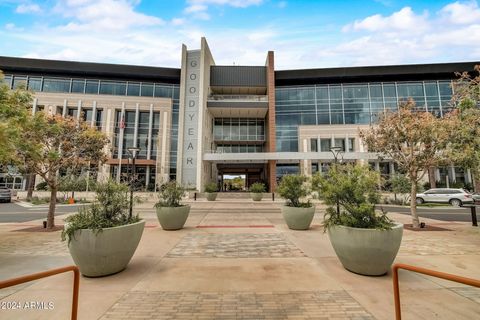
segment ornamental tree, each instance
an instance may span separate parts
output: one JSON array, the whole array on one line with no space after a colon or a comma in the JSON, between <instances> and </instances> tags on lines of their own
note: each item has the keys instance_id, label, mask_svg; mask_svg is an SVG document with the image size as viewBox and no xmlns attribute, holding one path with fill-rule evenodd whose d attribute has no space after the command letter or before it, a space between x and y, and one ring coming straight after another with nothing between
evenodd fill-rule
<instances>
[{"instance_id":1,"label":"ornamental tree","mask_svg":"<svg viewBox=\"0 0 480 320\"><path fill-rule=\"evenodd\" d=\"M54 226L54 217L57 191L61 182L58 176L58 172L70 170L74 171L91 163L100 163L106 161L106 156L104 152L104 147L108 142L106 136L101 132L87 125L83 120L79 121L71 117L63 117L59 115L50 115L43 112L38 112L21 125L20 135L16 143L16 148L13 154L18 165L28 167L34 173L42 177L48 185L51 192L49 209L47 217L47 228L51 230Z\"/></svg>"},{"instance_id":2,"label":"ornamental tree","mask_svg":"<svg viewBox=\"0 0 480 320\"><path fill-rule=\"evenodd\" d=\"M399 105L399 110L386 112L380 119L378 124L360 132L360 136L370 152L378 152L379 156L391 159L405 175L410 182L410 202L413 228L419 228L419 220L416 208L417 183L428 173L428 168L440 165L447 160L446 147L452 135L452 117L437 118L431 113L415 109L415 102L411 99Z\"/></svg>"},{"instance_id":3,"label":"ornamental tree","mask_svg":"<svg viewBox=\"0 0 480 320\"><path fill-rule=\"evenodd\" d=\"M474 75L469 74L468 72L458 73L459 78L453 83L454 94L452 100L457 109L454 125L453 136L450 144L448 150L449 155L455 164L470 169L475 181L474 185L477 192L480 185L480 65L476 65Z\"/></svg>"}]
</instances>

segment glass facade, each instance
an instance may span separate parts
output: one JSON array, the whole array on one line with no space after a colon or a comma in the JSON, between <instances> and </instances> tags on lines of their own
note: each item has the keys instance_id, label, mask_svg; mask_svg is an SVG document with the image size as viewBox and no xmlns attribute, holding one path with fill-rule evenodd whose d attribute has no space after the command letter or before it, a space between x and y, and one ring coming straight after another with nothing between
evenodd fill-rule
<instances>
[{"instance_id":1,"label":"glass facade","mask_svg":"<svg viewBox=\"0 0 480 320\"><path fill-rule=\"evenodd\" d=\"M178 85L146 82L139 82L119 81L91 79L73 78L58 78L58 77L18 75L5 75L4 81L9 87L14 89L23 84L31 90L39 92L70 93L102 94L126 96L161 97L166 97L171 98Z\"/></svg>"},{"instance_id":2,"label":"glass facade","mask_svg":"<svg viewBox=\"0 0 480 320\"><path fill-rule=\"evenodd\" d=\"M213 127L214 139L218 141L265 141L265 123L264 119L236 118L215 118Z\"/></svg>"},{"instance_id":3,"label":"glass facade","mask_svg":"<svg viewBox=\"0 0 480 320\"><path fill-rule=\"evenodd\" d=\"M411 97L416 102L418 110L427 110L439 116L451 110L450 102L452 94L451 81L433 81L367 83L357 84L326 84L307 86L276 87L276 132L277 140L276 151L281 152L298 152L298 125L343 124L368 124L375 123L381 113L387 110L396 110L399 103ZM323 144L321 140L320 147L321 151L325 151L328 141ZM345 140L340 147L345 148Z\"/></svg>"}]
</instances>

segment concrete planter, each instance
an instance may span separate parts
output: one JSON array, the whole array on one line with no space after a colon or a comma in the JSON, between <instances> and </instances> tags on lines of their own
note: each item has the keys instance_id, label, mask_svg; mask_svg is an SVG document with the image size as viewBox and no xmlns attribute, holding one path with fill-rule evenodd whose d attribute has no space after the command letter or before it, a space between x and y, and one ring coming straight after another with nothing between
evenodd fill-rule
<instances>
[{"instance_id":1,"label":"concrete planter","mask_svg":"<svg viewBox=\"0 0 480 320\"><path fill-rule=\"evenodd\" d=\"M372 276L377 276L386 274L390 268L398 252L401 243L403 232L403 224L397 224L390 230L369 229L341 226L332 226L328 230L330 241L339 259L344 267L348 270L355 273Z\"/></svg>"},{"instance_id":2,"label":"concrete planter","mask_svg":"<svg viewBox=\"0 0 480 320\"><path fill-rule=\"evenodd\" d=\"M311 222L312 222L315 210L315 206L311 205L313 206L307 208L299 207L282 206L281 209L283 217L286 223L290 229L297 230L305 230L309 229Z\"/></svg>"},{"instance_id":3,"label":"concrete planter","mask_svg":"<svg viewBox=\"0 0 480 320\"><path fill-rule=\"evenodd\" d=\"M190 206L188 205L178 207L157 207L156 209L157 217L161 226L165 230L177 230L182 229L188 217L190 210Z\"/></svg>"},{"instance_id":4,"label":"concrete planter","mask_svg":"<svg viewBox=\"0 0 480 320\"><path fill-rule=\"evenodd\" d=\"M217 197L217 193L210 193L206 192L205 195L206 193L206 197L208 201L215 201Z\"/></svg>"},{"instance_id":5,"label":"concrete planter","mask_svg":"<svg viewBox=\"0 0 480 320\"><path fill-rule=\"evenodd\" d=\"M145 221L143 220L139 222L122 226L103 229L97 233L89 229L83 229L75 231L74 236L68 245L71 256L83 275L89 277L99 277L113 274L124 270L131 259L138 245L143 233Z\"/></svg>"},{"instance_id":6,"label":"concrete planter","mask_svg":"<svg viewBox=\"0 0 480 320\"><path fill-rule=\"evenodd\" d=\"M263 197L263 193L255 193L251 192L250 194L252 199L254 200L252 201L261 201Z\"/></svg>"}]
</instances>

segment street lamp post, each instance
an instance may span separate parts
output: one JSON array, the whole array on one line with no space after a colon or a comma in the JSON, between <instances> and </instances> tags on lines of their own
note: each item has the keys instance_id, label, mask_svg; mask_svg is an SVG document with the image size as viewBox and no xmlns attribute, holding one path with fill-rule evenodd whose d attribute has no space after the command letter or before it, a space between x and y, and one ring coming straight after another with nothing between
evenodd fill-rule
<instances>
[{"instance_id":1,"label":"street lamp post","mask_svg":"<svg viewBox=\"0 0 480 320\"><path fill-rule=\"evenodd\" d=\"M337 165L338 161L338 157L339 155L342 156L342 161L343 159L343 152L344 152L341 147L336 146L334 147L333 147L329 150L332 152L334 159L335 166ZM340 208L338 196L336 198L336 207L337 215L340 215Z\"/></svg>"},{"instance_id":2,"label":"street lamp post","mask_svg":"<svg viewBox=\"0 0 480 320\"><path fill-rule=\"evenodd\" d=\"M132 157L132 163L130 181L130 192L129 213L129 219L133 218L132 217L133 209L133 194L134 184L136 172L135 162L137 151L138 153L141 149L137 147L130 147L132 148L127 148L128 151Z\"/></svg>"}]
</instances>

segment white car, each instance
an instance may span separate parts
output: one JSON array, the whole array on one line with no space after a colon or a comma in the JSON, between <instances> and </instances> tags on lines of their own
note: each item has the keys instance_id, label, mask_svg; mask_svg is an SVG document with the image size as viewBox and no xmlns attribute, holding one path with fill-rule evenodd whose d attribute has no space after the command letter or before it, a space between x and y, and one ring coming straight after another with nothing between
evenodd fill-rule
<instances>
[{"instance_id":1,"label":"white car","mask_svg":"<svg viewBox=\"0 0 480 320\"><path fill-rule=\"evenodd\" d=\"M416 204L429 203L449 203L453 206L460 206L465 203L473 203L473 198L471 194L466 191L462 189L442 188L437 188L428 190L423 193L416 194Z\"/></svg>"}]
</instances>

